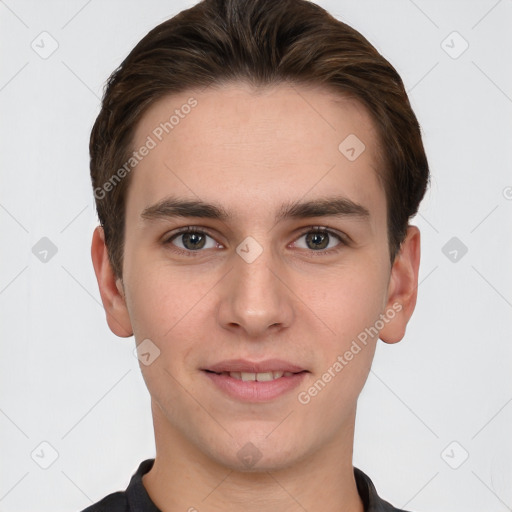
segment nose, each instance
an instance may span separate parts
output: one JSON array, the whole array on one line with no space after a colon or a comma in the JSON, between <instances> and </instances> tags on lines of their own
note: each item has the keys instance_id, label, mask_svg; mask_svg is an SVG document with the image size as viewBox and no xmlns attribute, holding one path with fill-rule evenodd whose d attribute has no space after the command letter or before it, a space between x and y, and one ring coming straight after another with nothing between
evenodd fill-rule
<instances>
[{"instance_id":1,"label":"nose","mask_svg":"<svg viewBox=\"0 0 512 512\"><path fill-rule=\"evenodd\" d=\"M255 339L263 339L291 325L294 314L292 300L293 295L286 285L285 269L273 255L271 249L265 249L253 262L248 262L235 253L233 259L233 267L223 280L222 284L220 304L218 310L218 321L223 328L233 331L239 336Z\"/></svg>"}]
</instances>

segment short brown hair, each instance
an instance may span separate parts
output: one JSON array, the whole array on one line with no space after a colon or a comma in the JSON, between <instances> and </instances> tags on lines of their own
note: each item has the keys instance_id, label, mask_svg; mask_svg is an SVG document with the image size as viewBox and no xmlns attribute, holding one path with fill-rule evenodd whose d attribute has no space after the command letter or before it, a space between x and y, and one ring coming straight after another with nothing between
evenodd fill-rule
<instances>
[{"instance_id":1,"label":"short brown hair","mask_svg":"<svg viewBox=\"0 0 512 512\"><path fill-rule=\"evenodd\" d=\"M233 81L245 81L257 86L285 83L325 86L341 94L357 98L368 109L377 129L384 166L380 174L386 194L388 234L391 262L395 257L405 236L409 220L416 213L429 181L429 171L418 122L409 102L402 80L394 68L359 32L335 18L319 6L306 0L204 0L189 9L185 10L151 30L135 47L107 81L100 111L92 130L90 141L90 169L98 216L104 230L109 259L116 277L122 277L126 198L131 175L125 172L122 179L113 182L116 173L130 158L136 125L149 106L166 95L200 87Z\"/></svg>"}]
</instances>

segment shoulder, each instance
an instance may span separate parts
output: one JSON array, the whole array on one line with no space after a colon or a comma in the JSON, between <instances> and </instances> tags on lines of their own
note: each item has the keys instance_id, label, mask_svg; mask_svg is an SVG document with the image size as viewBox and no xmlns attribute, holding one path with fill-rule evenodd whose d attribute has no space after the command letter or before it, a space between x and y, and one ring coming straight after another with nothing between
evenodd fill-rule
<instances>
[{"instance_id":1,"label":"shoulder","mask_svg":"<svg viewBox=\"0 0 512 512\"><path fill-rule=\"evenodd\" d=\"M125 491L118 491L110 494L80 512L129 512L135 510L139 510L149 512L160 512L156 506L152 502L143 485L142 480L143 475L147 473L153 465L155 459L149 459L140 463L137 470L133 475L128 486Z\"/></svg>"},{"instance_id":2,"label":"shoulder","mask_svg":"<svg viewBox=\"0 0 512 512\"><path fill-rule=\"evenodd\" d=\"M129 512L129 507L126 492L121 491L110 494L98 502L86 508L81 512Z\"/></svg>"},{"instance_id":3,"label":"shoulder","mask_svg":"<svg viewBox=\"0 0 512 512\"><path fill-rule=\"evenodd\" d=\"M354 466L354 474L358 491L363 503L365 512L409 512L404 510L396 508L388 502L383 499L379 496L373 483L369 476L359 469Z\"/></svg>"}]
</instances>

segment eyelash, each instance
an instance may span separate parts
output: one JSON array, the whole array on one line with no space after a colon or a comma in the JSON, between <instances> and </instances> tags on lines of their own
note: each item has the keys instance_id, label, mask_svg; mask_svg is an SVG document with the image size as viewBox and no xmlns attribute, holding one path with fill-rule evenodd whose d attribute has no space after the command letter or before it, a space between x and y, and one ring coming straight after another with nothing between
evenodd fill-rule
<instances>
[{"instance_id":1,"label":"eyelash","mask_svg":"<svg viewBox=\"0 0 512 512\"><path fill-rule=\"evenodd\" d=\"M339 251L345 246L349 245L347 240L341 235L325 227L319 226L310 226L300 233L297 239L311 233L320 234L325 234L336 238L341 242L332 249L315 251L313 250L309 250L312 256L330 255ZM189 250L184 250L172 244L172 241L180 235L187 233L192 233L209 236L209 237L214 238L209 232L201 228L193 226L188 226L173 233L164 240L163 244L169 246L173 252L191 257L199 256L202 251L200 250L195 251Z\"/></svg>"}]
</instances>

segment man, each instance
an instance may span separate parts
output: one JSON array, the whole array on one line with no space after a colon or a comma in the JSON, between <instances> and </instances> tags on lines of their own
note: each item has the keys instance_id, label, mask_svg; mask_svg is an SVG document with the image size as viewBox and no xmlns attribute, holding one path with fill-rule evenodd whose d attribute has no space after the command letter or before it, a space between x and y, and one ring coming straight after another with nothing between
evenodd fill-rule
<instances>
[{"instance_id":1,"label":"man","mask_svg":"<svg viewBox=\"0 0 512 512\"><path fill-rule=\"evenodd\" d=\"M417 211L428 182L429 171L418 124L398 73L362 35L305 0L205 0L155 28L142 39L111 77L91 137L91 175L101 226L94 230L92 258L109 327L119 337L135 336L141 369L151 397L157 457L142 462L126 491L110 495L86 511L257 511L397 511L379 496L369 477L351 464L357 399L369 373L377 341L400 342L415 306L420 254L420 232L408 222Z\"/></svg>"}]
</instances>

